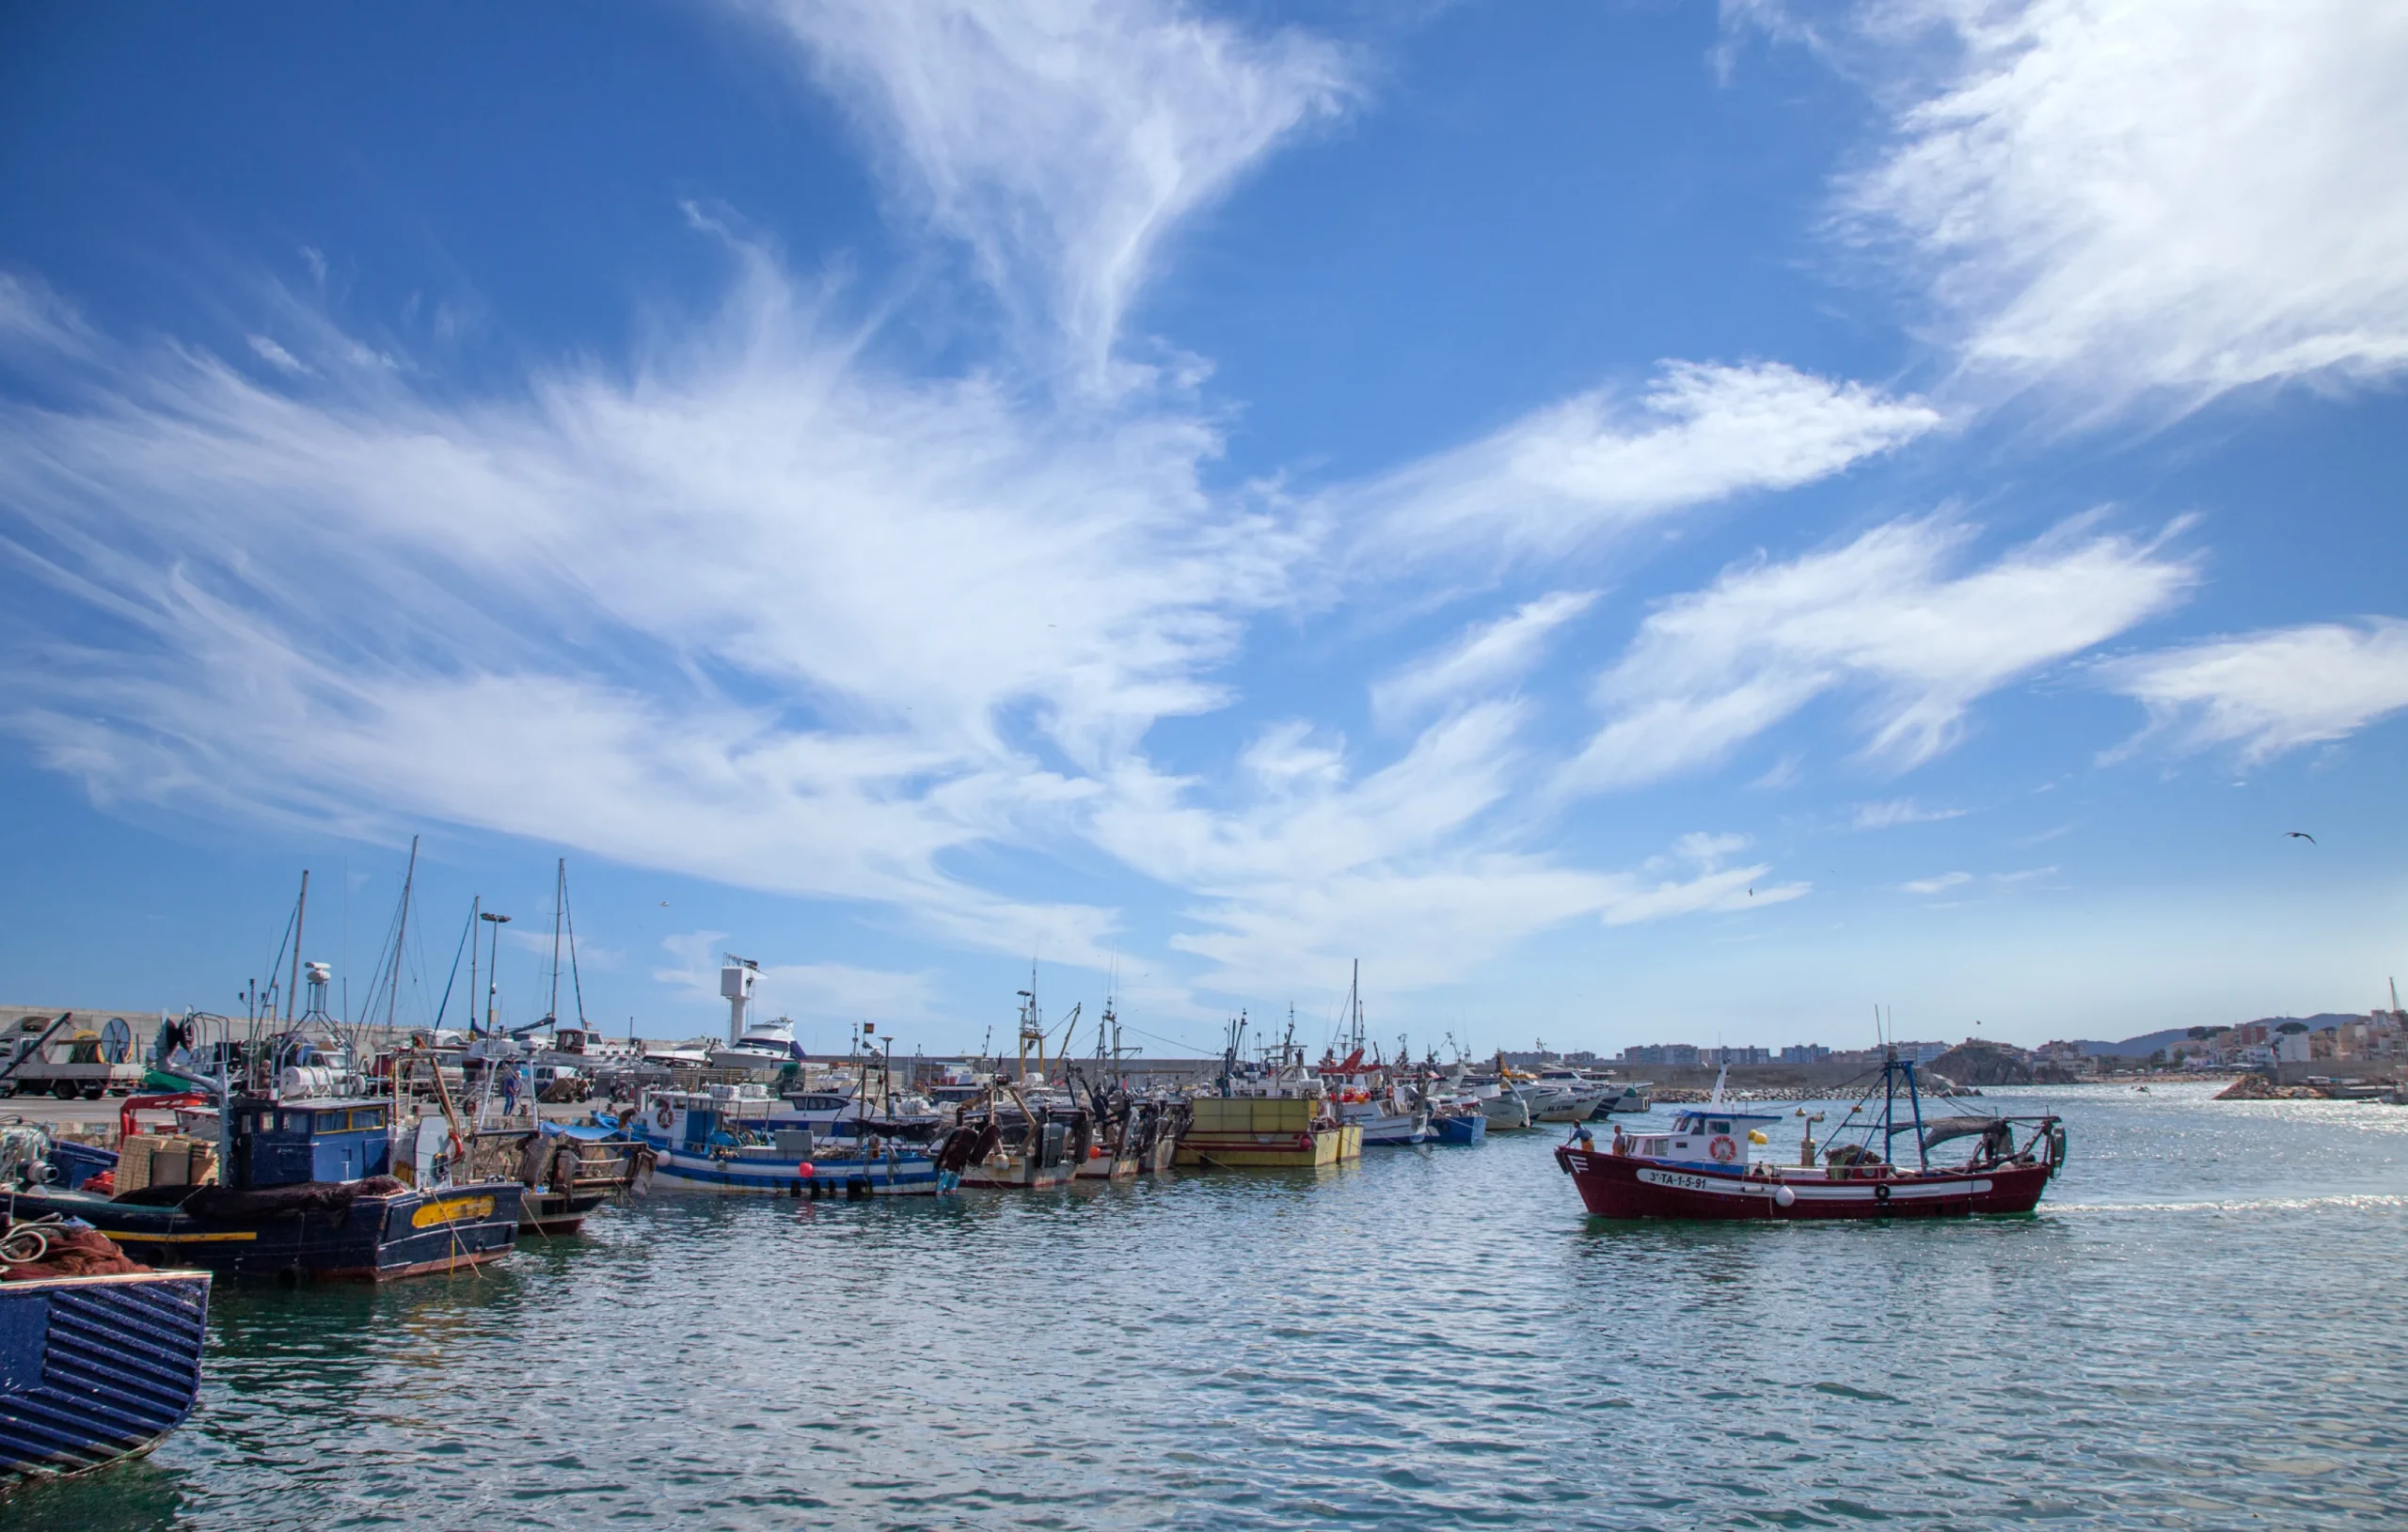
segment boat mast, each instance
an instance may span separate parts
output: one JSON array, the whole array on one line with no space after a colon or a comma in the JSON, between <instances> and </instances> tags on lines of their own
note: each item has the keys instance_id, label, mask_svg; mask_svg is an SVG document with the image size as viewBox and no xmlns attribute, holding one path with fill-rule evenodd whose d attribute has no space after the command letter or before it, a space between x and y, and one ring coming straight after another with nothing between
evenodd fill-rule
<instances>
[{"instance_id":1,"label":"boat mast","mask_svg":"<svg viewBox=\"0 0 2408 1532\"><path fill-rule=\"evenodd\" d=\"M414 883L415 861L420 838L414 834L406 870L401 908L396 926L394 961L388 998L386 1029L388 1042L394 1028L399 986L402 976L406 926Z\"/></svg>"},{"instance_id":2,"label":"boat mast","mask_svg":"<svg viewBox=\"0 0 2408 1532\"><path fill-rule=\"evenodd\" d=\"M578 1026L582 1031L587 1025L582 1007L581 980L575 938L573 908L569 905L565 888L564 857L562 862L560 887L561 902L567 933L569 960Z\"/></svg>"},{"instance_id":3,"label":"boat mast","mask_svg":"<svg viewBox=\"0 0 2408 1532\"><path fill-rule=\"evenodd\" d=\"M472 912L468 929L471 965L471 984L468 1006L470 1023L469 1032L472 1038L480 1035L475 1001L478 994L479 964L475 935L482 913L480 895L472 895Z\"/></svg>"},{"instance_id":4,"label":"boat mast","mask_svg":"<svg viewBox=\"0 0 2408 1532\"><path fill-rule=\"evenodd\" d=\"M1349 1000L1350 1020L1349 1043L1351 1051L1359 1054L1366 1044L1362 1008L1359 991L1359 958L1354 960Z\"/></svg>"},{"instance_id":5,"label":"boat mast","mask_svg":"<svg viewBox=\"0 0 2408 1532\"><path fill-rule=\"evenodd\" d=\"M552 953L549 999L547 1006L547 1016L556 1029L558 1021L557 1005L565 882L565 862L563 857L558 860L556 870L555 910L555 927Z\"/></svg>"},{"instance_id":6,"label":"boat mast","mask_svg":"<svg viewBox=\"0 0 2408 1532\"><path fill-rule=\"evenodd\" d=\"M302 874L299 896L294 919L293 944L291 959L290 977L284 1001L284 1019L288 1026L293 1019L293 997L299 983L300 959L298 956L301 947L309 874L306 868Z\"/></svg>"}]
</instances>

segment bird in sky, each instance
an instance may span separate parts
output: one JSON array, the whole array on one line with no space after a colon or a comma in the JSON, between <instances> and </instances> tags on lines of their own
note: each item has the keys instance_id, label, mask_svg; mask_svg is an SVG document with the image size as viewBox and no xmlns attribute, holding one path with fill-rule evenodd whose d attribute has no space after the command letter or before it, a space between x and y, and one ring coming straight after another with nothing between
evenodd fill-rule
<instances>
[{"instance_id":1,"label":"bird in sky","mask_svg":"<svg viewBox=\"0 0 2408 1532\"><path fill-rule=\"evenodd\" d=\"M2306 832L2297 831L2289 831L2286 833L2288 837L2306 840L2312 845L2317 844L2314 836Z\"/></svg>"}]
</instances>

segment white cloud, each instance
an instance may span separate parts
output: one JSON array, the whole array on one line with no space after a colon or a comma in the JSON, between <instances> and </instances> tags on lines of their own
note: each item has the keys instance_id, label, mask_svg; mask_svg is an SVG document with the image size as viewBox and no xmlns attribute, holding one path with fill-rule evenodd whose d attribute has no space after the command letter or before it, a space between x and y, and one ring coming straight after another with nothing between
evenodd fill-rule
<instances>
[{"instance_id":1,"label":"white cloud","mask_svg":"<svg viewBox=\"0 0 2408 1532\"><path fill-rule=\"evenodd\" d=\"M1750 837L1736 833L1716 833L1700 831L1685 834L1673 843L1673 855L1698 862L1710 871L1727 858L1746 848L1751 843Z\"/></svg>"},{"instance_id":2,"label":"white cloud","mask_svg":"<svg viewBox=\"0 0 2408 1532\"><path fill-rule=\"evenodd\" d=\"M294 375L307 374L310 370L277 341L263 335L252 334L246 338L248 346L256 355L281 371Z\"/></svg>"},{"instance_id":3,"label":"white cloud","mask_svg":"<svg viewBox=\"0 0 2408 1532\"><path fill-rule=\"evenodd\" d=\"M1972 881L1972 875L1963 871L1953 871L1937 877L1909 881L1900 885L1903 891L1922 895L1936 894Z\"/></svg>"},{"instance_id":4,"label":"white cloud","mask_svg":"<svg viewBox=\"0 0 2408 1532\"><path fill-rule=\"evenodd\" d=\"M1913 0L1867 8L1865 31L1891 68L1918 72L1941 38L1951 61L1933 87L1911 91L1889 150L1845 189L1844 206L1868 233L1900 238L1973 369L2012 378L2043 377L2110 404L2153 389L2191 402L2235 386L2318 371L2375 376L2408 365L2408 184L2400 157L2408 134L2408 8L2353 0L2197 0L2181 6L2067 0L1972 4L1957 0Z\"/></svg>"},{"instance_id":5,"label":"white cloud","mask_svg":"<svg viewBox=\"0 0 2408 1532\"><path fill-rule=\"evenodd\" d=\"M1555 592L1523 604L1509 616L1467 629L1455 642L1386 677L1371 687L1370 699L1374 718L1390 726L1422 711L1465 698L1480 698L1517 679L1538 662L1555 630L1587 611L1596 600L1595 592Z\"/></svg>"},{"instance_id":6,"label":"white cloud","mask_svg":"<svg viewBox=\"0 0 2408 1532\"><path fill-rule=\"evenodd\" d=\"M1889 399L1858 384L1834 382L1773 363L1734 367L1671 361L1634 408L1599 390L1549 406L1479 442L1431 457L1342 497L1347 519L1359 528L1360 558L1373 564L1461 548L1530 556L1565 555L1604 533L1676 510L1754 490L1791 488L1832 474L1940 427L1943 417L1918 399Z\"/></svg>"},{"instance_id":7,"label":"white cloud","mask_svg":"<svg viewBox=\"0 0 2408 1532\"><path fill-rule=\"evenodd\" d=\"M1597 699L1611 716L1563 778L1569 790L1595 790L1633 784L1711 765L1819 696L1840 690L1868 691L1866 754L1902 767L1919 764L1953 745L1973 701L2040 666L2088 648L2176 604L2194 583L2190 563L2162 554L2161 545L2111 536L2084 538L2070 525L1981 569L1952 574L1972 529L1928 519L1889 523L1833 551L1730 569L1707 590L1670 601L1648 618L1627 654L1597 685Z\"/></svg>"},{"instance_id":8,"label":"white cloud","mask_svg":"<svg viewBox=\"0 0 2408 1532\"><path fill-rule=\"evenodd\" d=\"M1332 44L1289 29L1258 36L1164 0L940 0L923 5L874 0L752 0L745 8L768 16L808 47L821 78L863 118L873 145L898 147L911 197L936 227L965 241L1006 304L1033 308L1063 334L1080 367L1101 371L1157 245L1180 219L1218 197L1279 140L1308 121L1334 114L1353 93L1348 59Z\"/></svg>"},{"instance_id":9,"label":"white cloud","mask_svg":"<svg viewBox=\"0 0 2408 1532\"><path fill-rule=\"evenodd\" d=\"M1902 825L1942 821L1962 816L1967 811L1958 808L1938 809L1925 808L1910 798L1858 804L1849 828L1858 831L1883 829Z\"/></svg>"},{"instance_id":10,"label":"white cloud","mask_svg":"<svg viewBox=\"0 0 2408 1532\"><path fill-rule=\"evenodd\" d=\"M740 886L895 901L953 938L1006 950L1093 955L1109 912L995 898L943 870L951 852L1049 833L1100 770L1162 717L1218 704L1203 672L1229 654L1245 612L1277 597L1297 545L1278 527L1209 502L1194 478L1212 434L1175 413L1085 428L1021 414L979 384L905 385L861 365L759 251L735 246L741 277L723 315L626 375L562 369L499 399L436 400L388 369L354 374L335 395L279 394L190 349L118 350L57 408L0 404L0 488L23 557L59 592L107 610L111 624L81 646L15 612L11 725L100 795L363 829L423 815L534 834L637 863L692 871Z\"/></svg>"},{"instance_id":11,"label":"white cloud","mask_svg":"<svg viewBox=\"0 0 2408 1532\"><path fill-rule=\"evenodd\" d=\"M2308 744L2337 739L2408 706L2408 622L2372 617L2356 626L2319 624L2209 641L2112 662L2099 669L2110 688L2143 703L2149 714L2148 729L2112 755L2126 755L2148 739L2161 737L2178 750L2233 747L2244 764L2255 764Z\"/></svg>"},{"instance_id":12,"label":"white cloud","mask_svg":"<svg viewBox=\"0 0 2408 1532\"><path fill-rule=\"evenodd\" d=\"M1186 912L1197 927L1174 935L1171 945L1214 964L1200 982L1238 993L1265 994L1265 986L1309 989L1358 956L1386 987L1412 988L1459 976L1532 934L1581 917L1619 924L1692 913L1764 907L1805 893L1804 884L1773 885L1767 863L1721 869L1720 860L1745 847L1745 837L1690 834L1675 845L1675 855L1698 865L1687 877L1663 876L1670 864L1653 861L1639 873L1585 871L1519 847L1538 831L1521 804L1531 766L1515 742L1525 713L1520 703L1487 702L1447 716L1426 728L1402 760L1357 780L1349 774L1343 740L1316 740L1295 724L1269 731L1245 752L1243 799L1212 807L1199 801L1201 784L1132 769L1114 781L1110 797L1096 808L1092 831L1099 844L1133 867L1199 898Z\"/></svg>"}]
</instances>

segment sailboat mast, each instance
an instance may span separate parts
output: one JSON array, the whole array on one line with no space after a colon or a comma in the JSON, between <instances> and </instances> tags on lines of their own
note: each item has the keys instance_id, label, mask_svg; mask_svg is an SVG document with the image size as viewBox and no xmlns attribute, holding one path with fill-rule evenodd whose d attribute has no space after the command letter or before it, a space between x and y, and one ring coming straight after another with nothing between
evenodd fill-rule
<instances>
[{"instance_id":1,"label":"sailboat mast","mask_svg":"<svg viewBox=\"0 0 2408 1532\"><path fill-rule=\"evenodd\" d=\"M401 908L396 927L394 963L389 990L386 1029L388 1038L394 1028L399 986L403 975L404 944L414 880L415 861L420 838L414 834L406 870Z\"/></svg>"},{"instance_id":2,"label":"sailboat mast","mask_svg":"<svg viewBox=\"0 0 2408 1532\"><path fill-rule=\"evenodd\" d=\"M476 936L481 911L481 895L472 895L472 908L469 934L471 967L471 986L468 1009L470 1022L469 1033L472 1037L480 1034L478 1026L476 1000L478 996L479 962Z\"/></svg>"},{"instance_id":3,"label":"sailboat mast","mask_svg":"<svg viewBox=\"0 0 2408 1532\"><path fill-rule=\"evenodd\" d=\"M285 1019L289 1024L293 1019L293 997L298 985L303 927L306 918L306 906L309 873L306 868L302 874L299 896L294 919L293 948L291 958L290 977L285 997Z\"/></svg>"},{"instance_id":4,"label":"sailboat mast","mask_svg":"<svg viewBox=\"0 0 2408 1532\"><path fill-rule=\"evenodd\" d=\"M558 1022L557 1006L565 873L564 857L558 860L556 870L555 924L550 980L550 995L547 1012L556 1027Z\"/></svg>"}]
</instances>

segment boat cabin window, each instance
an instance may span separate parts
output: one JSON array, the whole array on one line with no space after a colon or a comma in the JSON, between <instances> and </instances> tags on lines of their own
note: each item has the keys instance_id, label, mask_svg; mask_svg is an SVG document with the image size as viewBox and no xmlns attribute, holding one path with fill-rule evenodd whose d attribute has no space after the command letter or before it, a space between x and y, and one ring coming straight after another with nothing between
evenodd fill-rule
<instances>
[{"instance_id":1,"label":"boat cabin window","mask_svg":"<svg viewBox=\"0 0 2408 1532\"><path fill-rule=\"evenodd\" d=\"M1717 1134L1728 1134L1731 1130L1731 1126L1728 1120L1715 1120L1710 1123L1710 1130Z\"/></svg>"}]
</instances>

